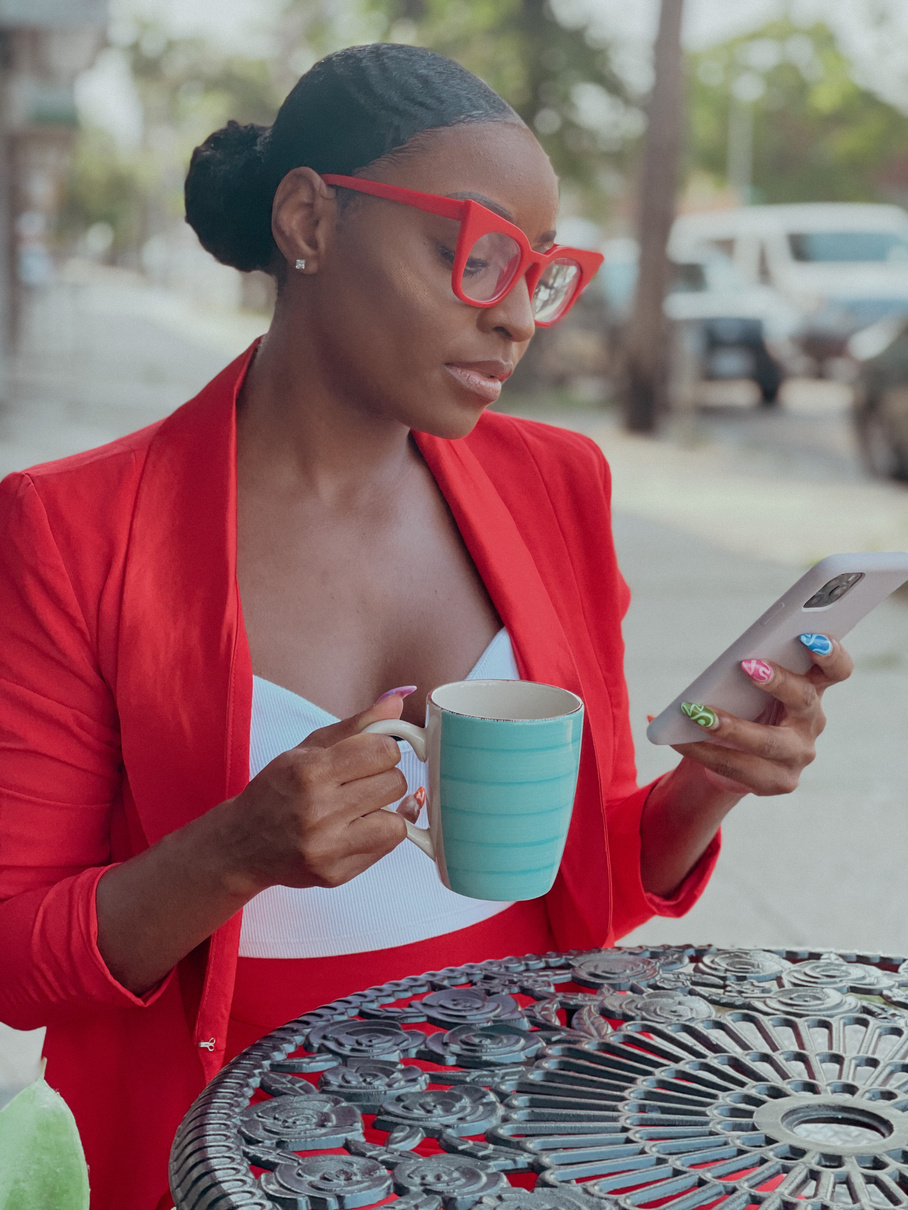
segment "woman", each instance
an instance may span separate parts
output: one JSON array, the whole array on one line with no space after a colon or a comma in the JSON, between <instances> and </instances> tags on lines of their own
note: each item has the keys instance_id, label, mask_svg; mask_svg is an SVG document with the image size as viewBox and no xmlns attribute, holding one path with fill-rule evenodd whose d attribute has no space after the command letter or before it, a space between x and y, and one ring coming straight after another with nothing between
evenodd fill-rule
<instances>
[{"instance_id":1,"label":"woman","mask_svg":"<svg viewBox=\"0 0 908 1210\"><path fill-rule=\"evenodd\" d=\"M683 746L680 766L648 788L636 787L621 664L620 619L628 602L609 537L608 470L596 446L572 434L486 412L541 321L558 318L598 258L571 249L545 260L554 240L557 181L535 137L500 98L462 68L426 50L379 44L330 55L299 81L269 130L229 125L196 150L186 185L187 215L204 245L226 264L274 273L279 296L270 332L171 418L112 445L5 480L0 607L9 629L2 656L2 1018L21 1029L47 1024L48 1078L75 1110L90 1161L95 1207L153 1207L165 1190L166 1155L176 1124L204 1083L241 1046L293 1015L362 986L437 966L518 952L609 944L655 912L681 914L696 899L716 859L718 822L743 794L792 790L823 725L819 695L850 668L837 644L805 677L764 666L754 675L777 705L774 728L706 712L712 741ZM420 717L427 690L476 673L558 683L581 694L588 718L574 818L556 886L542 901L485 904L443 892L431 866L404 838L403 818L418 812L420 768L387 737L360 734L376 718ZM478 250L458 241L470 225L486 234Z\"/></svg>"}]
</instances>

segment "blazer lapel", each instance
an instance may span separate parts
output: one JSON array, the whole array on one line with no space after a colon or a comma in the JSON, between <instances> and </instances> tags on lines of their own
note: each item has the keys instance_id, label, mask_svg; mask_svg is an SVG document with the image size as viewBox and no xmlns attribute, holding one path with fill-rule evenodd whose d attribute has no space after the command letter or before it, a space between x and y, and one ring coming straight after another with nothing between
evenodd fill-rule
<instances>
[{"instance_id":1,"label":"blazer lapel","mask_svg":"<svg viewBox=\"0 0 908 1210\"><path fill-rule=\"evenodd\" d=\"M166 420L151 443L137 500L125 571L117 687L124 762L140 822L150 844L242 789L248 779L248 729L251 706L251 670L236 581L235 401L238 387L253 353L251 348L221 373L195 398Z\"/></svg>"},{"instance_id":2,"label":"blazer lapel","mask_svg":"<svg viewBox=\"0 0 908 1210\"><path fill-rule=\"evenodd\" d=\"M138 820L150 845L241 790L248 781L252 674L236 579L236 395L255 348L251 347L187 404L163 422L150 447L137 500L125 570L117 686L123 759ZM191 996L198 1008L189 1024L206 1080L222 1066L234 982L242 914L238 911L208 942L203 987ZM196 968L202 953L188 956L189 968ZM187 986L197 988L196 979L188 972Z\"/></svg>"},{"instance_id":3,"label":"blazer lapel","mask_svg":"<svg viewBox=\"0 0 908 1210\"><path fill-rule=\"evenodd\" d=\"M519 668L525 679L555 684L581 695L580 678L563 628L537 566L511 514L479 460L463 441L447 441L423 434L414 434L417 444L449 507L469 552L501 618L510 633Z\"/></svg>"},{"instance_id":4,"label":"blazer lapel","mask_svg":"<svg viewBox=\"0 0 908 1210\"><path fill-rule=\"evenodd\" d=\"M552 926L561 947L587 948L604 944L609 933L611 910L609 867L608 845L601 785L608 784L608 771L599 768L608 758L605 741L597 742L593 714L610 719L610 712L591 699L572 653L572 649L541 572L512 515L482 464L465 441L442 440L425 434L413 435L449 506L469 552L511 639L522 678L557 685L580 695L586 705L583 748L574 813L558 878L546 901Z\"/></svg>"}]
</instances>

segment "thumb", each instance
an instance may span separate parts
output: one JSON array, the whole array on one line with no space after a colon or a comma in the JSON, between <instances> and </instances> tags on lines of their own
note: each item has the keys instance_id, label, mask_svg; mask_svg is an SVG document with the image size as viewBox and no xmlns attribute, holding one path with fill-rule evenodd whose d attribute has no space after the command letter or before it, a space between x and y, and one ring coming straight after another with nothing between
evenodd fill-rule
<instances>
[{"instance_id":1,"label":"thumb","mask_svg":"<svg viewBox=\"0 0 908 1210\"><path fill-rule=\"evenodd\" d=\"M361 732L365 727L374 722L385 719L399 719L402 713L404 698L416 690L416 686L404 686L390 690L383 694L368 708L350 717L311 732L298 746L308 748L327 748Z\"/></svg>"}]
</instances>

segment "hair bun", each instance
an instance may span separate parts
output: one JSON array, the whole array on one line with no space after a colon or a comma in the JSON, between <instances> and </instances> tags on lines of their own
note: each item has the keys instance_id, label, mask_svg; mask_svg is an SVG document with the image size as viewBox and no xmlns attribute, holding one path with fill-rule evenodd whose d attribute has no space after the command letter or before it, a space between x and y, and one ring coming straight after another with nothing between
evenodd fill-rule
<instances>
[{"instance_id":1,"label":"hair bun","mask_svg":"<svg viewBox=\"0 0 908 1210\"><path fill-rule=\"evenodd\" d=\"M231 119L225 127L211 134L193 153L185 185L186 220L196 233L203 247L222 263L244 271L268 268L274 253L271 222L273 191L267 178L264 155L271 128L253 124L241 125Z\"/></svg>"}]
</instances>

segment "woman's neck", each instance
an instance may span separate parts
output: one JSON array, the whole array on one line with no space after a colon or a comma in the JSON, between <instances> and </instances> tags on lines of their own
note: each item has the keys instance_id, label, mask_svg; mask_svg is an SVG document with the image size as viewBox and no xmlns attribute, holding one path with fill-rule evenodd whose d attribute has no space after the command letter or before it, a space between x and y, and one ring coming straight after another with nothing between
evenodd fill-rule
<instances>
[{"instance_id":1,"label":"woman's neck","mask_svg":"<svg viewBox=\"0 0 908 1210\"><path fill-rule=\"evenodd\" d=\"M364 405L329 380L318 354L296 330L291 336L280 308L249 366L237 406L238 454L241 470L248 477L266 476L271 484L317 496L325 502L356 504L377 490L384 492L395 485L416 456L405 424Z\"/></svg>"}]
</instances>

